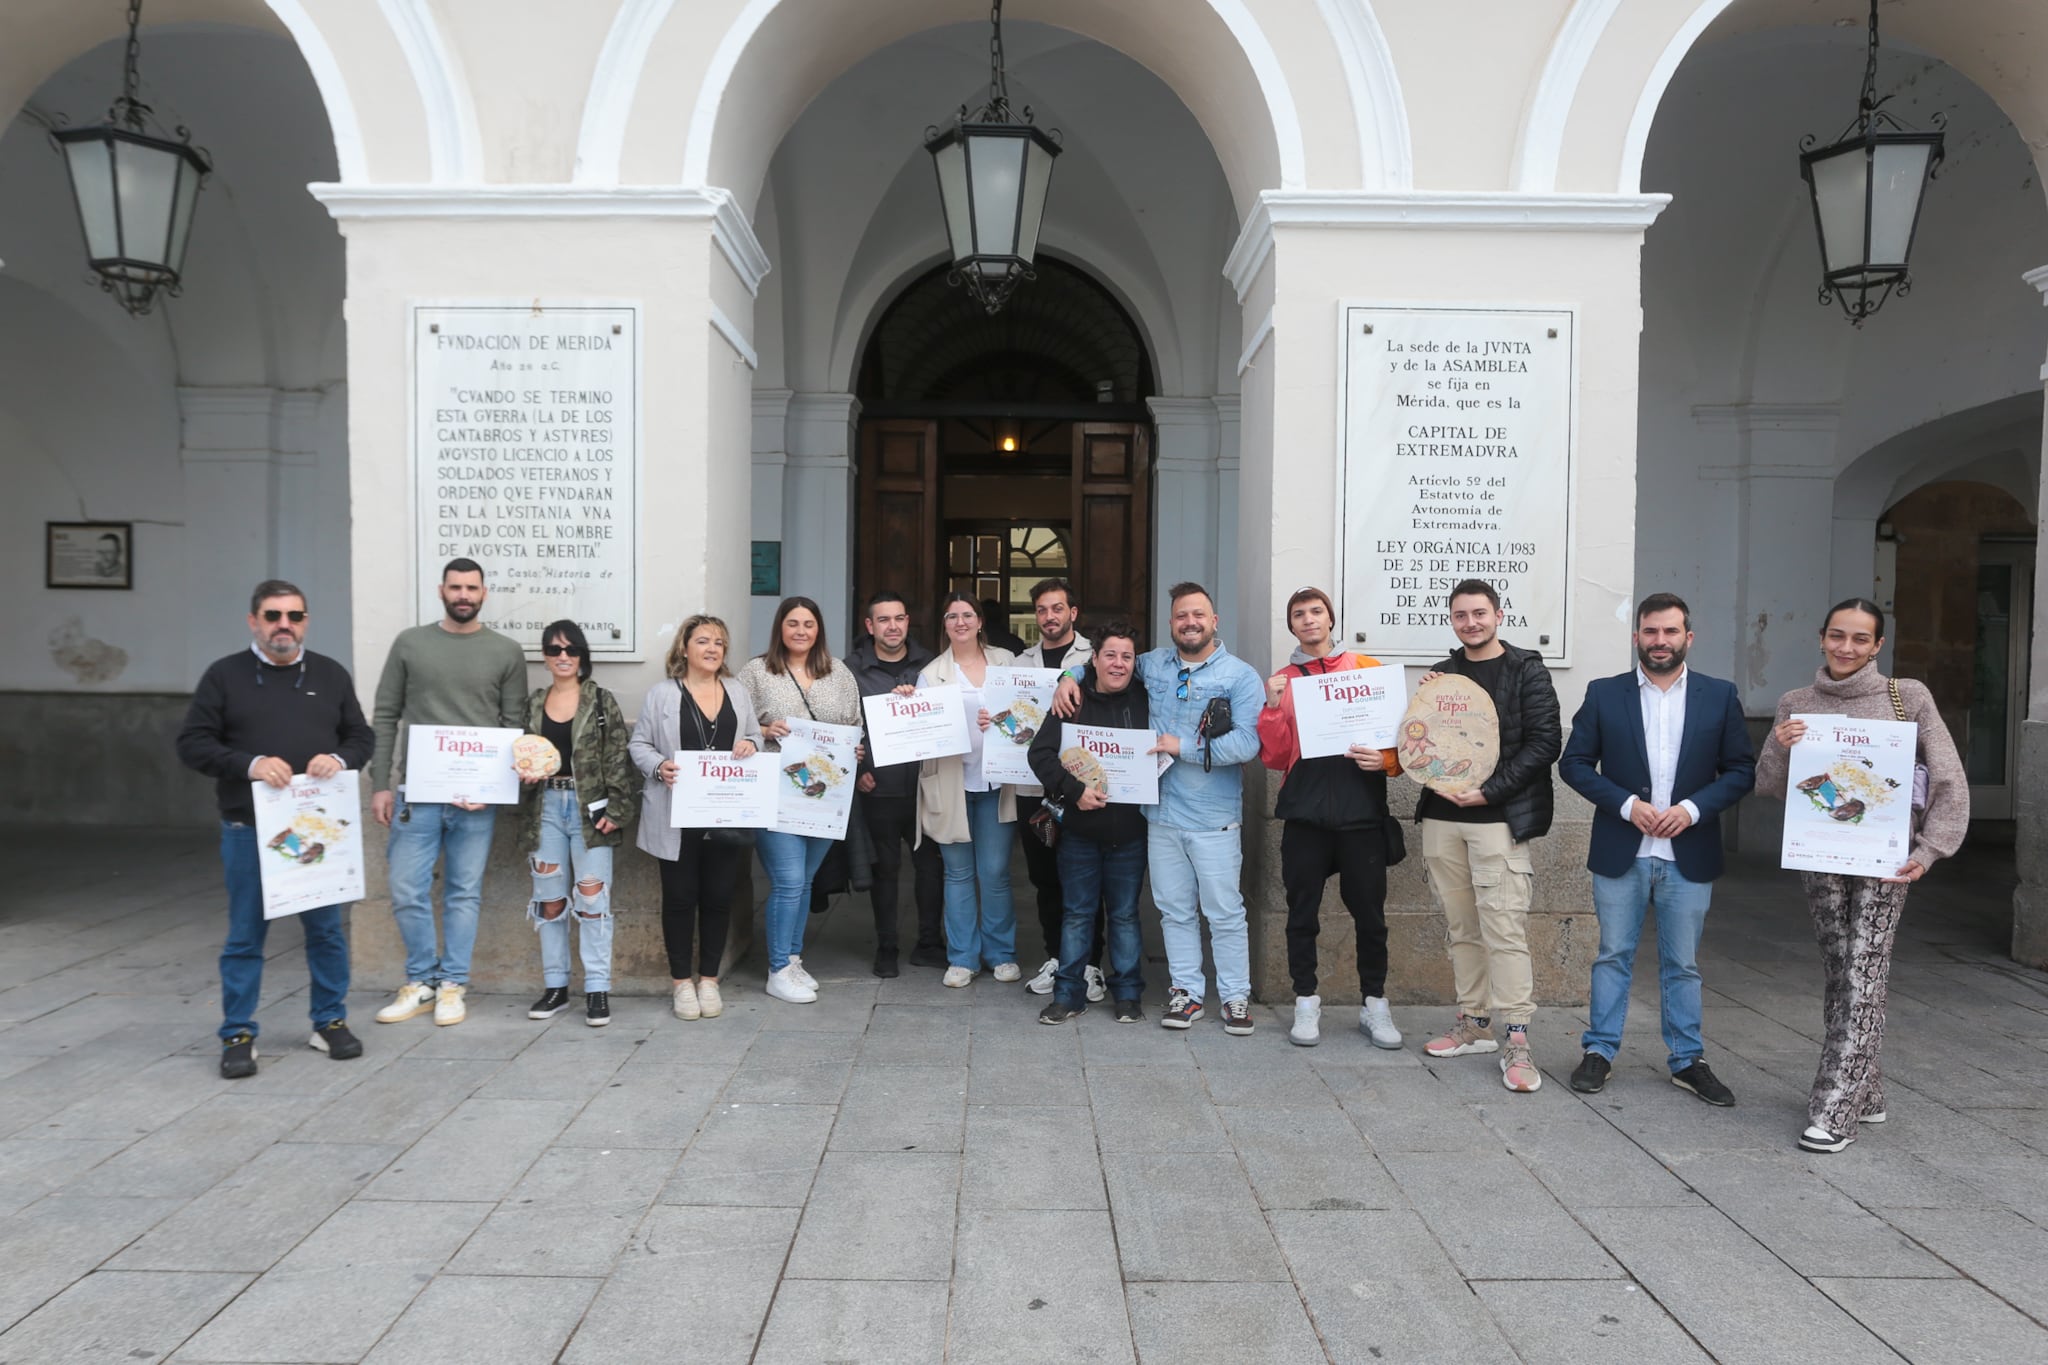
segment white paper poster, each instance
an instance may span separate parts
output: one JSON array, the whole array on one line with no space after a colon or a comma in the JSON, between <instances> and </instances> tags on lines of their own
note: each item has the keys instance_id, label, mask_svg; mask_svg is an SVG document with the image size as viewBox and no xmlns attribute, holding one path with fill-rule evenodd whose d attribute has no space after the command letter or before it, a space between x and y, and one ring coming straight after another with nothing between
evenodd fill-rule
<instances>
[{"instance_id":1,"label":"white paper poster","mask_svg":"<svg viewBox=\"0 0 2048 1365\"><path fill-rule=\"evenodd\" d=\"M982 768L984 778L992 784L1037 784L1028 760L1030 744L1049 716L1054 689L1061 674L1060 670L1022 667L992 666L986 672L983 688L984 703L991 716L991 726L983 733Z\"/></svg>"},{"instance_id":2,"label":"white paper poster","mask_svg":"<svg viewBox=\"0 0 2048 1365\"><path fill-rule=\"evenodd\" d=\"M1343 755L1354 743L1378 749L1394 748L1407 701L1404 669L1397 664L1296 677L1290 682L1301 758Z\"/></svg>"},{"instance_id":3,"label":"white paper poster","mask_svg":"<svg viewBox=\"0 0 2048 1365\"><path fill-rule=\"evenodd\" d=\"M1567 309L1385 306L1349 302L1340 307L1340 619L1363 649L1385 662L1434 662L1453 644L1446 594L1461 579L1485 579L1501 593L1502 637L1541 652L1553 668L1568 665L1576 383L1574 313Z\"/></svg>"},{"instance_id":4,"label":"white paper poster","mask_svg":"<svg viewBox=\"0 0 2048 1365\"><path fill-rule=\"evenodd\" d=\"M511 746L524 732L518 729L445 726L414 723L409 726L403 798L409 803L427 804L465 801L486 804L516 804L520 798L520 785L514 764Z\"/></svg>"},{"instance_id":5,"label":"white paper poster","mask_svg":"<svg viewBox=\"0 0 2048 1365\"><path fill-rule=\"evenodd\" d=\"M856 771L856 748L861 739L861 728L788 718L789 733L779 740L780 753L776 755L779 773L777 814L773 827L776 831L838 840L844 838L852 804Z\"/></svg>"},{"instance_id":6,"label":"white paper poster","mask_svg":"<svg viewBox=\"0 0 2048 1365\"><path fill-rule=\"evenodd\" d=\"M545 623L565 617L581 622L595 658L638 658L639 307L523 298L490 303L416 304L411 312L415 592L424 621L442 615L436 593L441 565L460 555L482 564L489 592L481 618L536 655Z\"/></svg>"},{"instance_id":7,"label":"white paper poster","mask_svg":"<svg viewBox=\"0 0 2048 1365\"><path fill-rule=\"evenodd\" d=\"M1910 855L1912 839L1911 806L1917 727L1913 722L1863 720L1833 715L1798 715L1807 726L1806 735L1790 749L1782 863L1783 868L1857 876L1894 877Z\"/></svg>"},{"instance_id":8,"label":"white paper poster","mask_svg":"<svg viewBox=\"0 0 2048 1365\"><path fill-rule=\"evenodd\" d=\"M880 767L963 753L970 749L965 711L959 687L951 684L921 688L905 696L890 692L862 698L868 739L875 766Z\"/></svg>"},{"instance_id":9,"label":"white paper poster","mask_svg":"<svg viewBox=\"0 0 2048 1365\"><path fill-rule=\"evenodd\" d=\"M1105 792L1111 804L1157 805L1161 756L1150 752L1158 741L1155 733L1145 730L1093 727L1062 723L1060 758L1062 765L1085 784Z\"/></svg>"},{"instance_id":10,"label":"white paper poster","mask_svg":"<svg viewBox=\"0 0 2048 1365\"><path fill-rule=\"evenodd\" d=\"M679 750L673 755L678 777L671 790L670 809L672 828L774 828L778 805L777 783L782 780L777 754L758 752L742 760L722 751Z\"/></svg>"},{"instance_id":11,"label":"white paper poster","mask_svg":"<svg viewBox=\"0 0 2048 1365\"><path fill-rule=\"evenodd\" d=\"M275 788L264 782L252 782L256 837L266 920L360 900L365 894L359 775L355 770L345 770L323 780L297 775L286 788Z\"/></svg>"}]
</instances>

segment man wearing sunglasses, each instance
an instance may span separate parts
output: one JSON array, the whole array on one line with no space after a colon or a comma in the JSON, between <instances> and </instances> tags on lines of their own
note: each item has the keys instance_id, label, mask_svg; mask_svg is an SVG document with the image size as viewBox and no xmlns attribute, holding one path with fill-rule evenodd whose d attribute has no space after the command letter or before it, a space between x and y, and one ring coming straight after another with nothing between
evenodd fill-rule
<instances>
[{"instance_id":1,"label":"man wearing sunglasses","mask_svg":"<svg viewBox=\"0 0 2048 1365\"><path fill-rule=\"evenodd\" d=\"M321 779L368 761L375 739L359 705L349 673L337 661L304 649L308 613L303 592L288 582L266 579L253 592L247 621L253 644L211 664L196 688L176 746L183 764L216 779L221 825L220 851L228 896L228 931L220 958L222 1019L220 1073L231 1080L257 1072L257 1011L267 938L251 782L285 788L297 772ZM299 913L310 979L311 1046L338 1061L361 1056L362 1045L346 1026L345 999L350 980L348 949L338 904Z\"/></svg>"},{"instance_id":2,"label":"man wearing sunglasses","mask_svg":"<svg viewBox=\"0 0 2048 1365\"><path fill-rule=\"evenodd\" d=\"M376 748L370 770L374 818L389 828L388 875L393 914L406 947L406 980L393 1002L377 1012L378 1023L398 1023L430 1010L437 1025L459 1024L466 1016L465 993L496 814L490 807L469 803L403 802L403 758L408 727L414 724L525 729L527 692L525 657L517 642L484 626L479 616L486 594L482 567L470 558L458 558L443 566L439 594L445 613L440 621L399 632L385 661L373 708ZM443 862L443 906L438 944L432 902L435 863Z\"/></svg>"}]
</instances>

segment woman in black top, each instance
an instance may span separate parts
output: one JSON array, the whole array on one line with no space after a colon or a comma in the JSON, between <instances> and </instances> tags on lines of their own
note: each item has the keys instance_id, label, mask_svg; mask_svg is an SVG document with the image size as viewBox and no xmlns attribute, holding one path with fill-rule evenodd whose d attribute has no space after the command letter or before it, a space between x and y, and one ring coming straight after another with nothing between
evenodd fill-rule
<instances>
[{"instance_id":1,"label":"woman in black top","mask_svg":"<svg viewBox=\"0 0 2048 1365\"><path fill-rule=\"evenodd\" d=\"M762 736L748 692L730 681L728 629L719 618L699 614L686 621L673 640L667 659L668 682L653 688L646 697L629 745L629 754L646 781L637 845L658 860L662 889L663 932L671 970L673 1012L683 1020L717 1017L723 1012L718 976L727 936L731 904L747 843L715 840L706 829L671 826L670 791L677 775L673 755L679 750L715 750L741 758L754 754Z\"/></svg>"}]
</instances>

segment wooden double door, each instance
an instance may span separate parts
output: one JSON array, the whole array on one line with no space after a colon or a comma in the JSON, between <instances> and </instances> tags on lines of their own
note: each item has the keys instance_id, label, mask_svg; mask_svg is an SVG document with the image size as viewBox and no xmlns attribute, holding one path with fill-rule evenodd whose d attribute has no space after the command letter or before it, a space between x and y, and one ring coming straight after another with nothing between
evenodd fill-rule
<instances>
[{"instance_id":1,"label":"wooden double door","mask_svg":"<svg viewBox=\"0 0 2048 1365\"><path fill-rule=\"evenodd\" d=\"M978 596L1004 596L986 587L1014 582L1022 595L1026 577L1063 576L1073 582L1086 627L1120 617L1134 623L1149 637L1151 539L1150 430L1145 423L1074 420L1056 424L1033 441L1030 472L1007 473L1004 462L943 449L956 424L939 419L882 416L861 421L857 491L855 615L872 594L884 588L904 594L917 638L938 647L938 605L952 584L982 583ZM1048 529L1060 538L1064 554L1047 551Z\"/></svg>"}]
</instances>

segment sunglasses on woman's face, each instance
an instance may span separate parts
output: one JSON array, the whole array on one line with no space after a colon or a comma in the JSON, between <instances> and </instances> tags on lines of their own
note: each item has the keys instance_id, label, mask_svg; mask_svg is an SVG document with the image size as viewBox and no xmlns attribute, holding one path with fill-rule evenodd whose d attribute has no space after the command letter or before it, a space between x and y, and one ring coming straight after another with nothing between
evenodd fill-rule
<instances>
[{"instance_id":1,"label":"sunglasses on woman's face","mask_svg":"<svg viewBox=\"0 0 2048 1365\"><path fill-rule=\"evenodd\" d=\"M288 619L292 624L300 624L306 620L308 613L304 610L265 609L261 614L262 619L268 623L275 624L284 619Z\"/></svg>"},{"instance_id":2,"label":"sunglasses on woman's face","mask_svg":"<svg viewBox=\"0 0 2048 1365\"><path fill-rule=\"evenodd\" d=\"M544 645L542 651L544 655L551 658L565 655L578 658L582 657L583 651L580 647L569 644L556 642Z\"/></svg>"}]
</instances>

